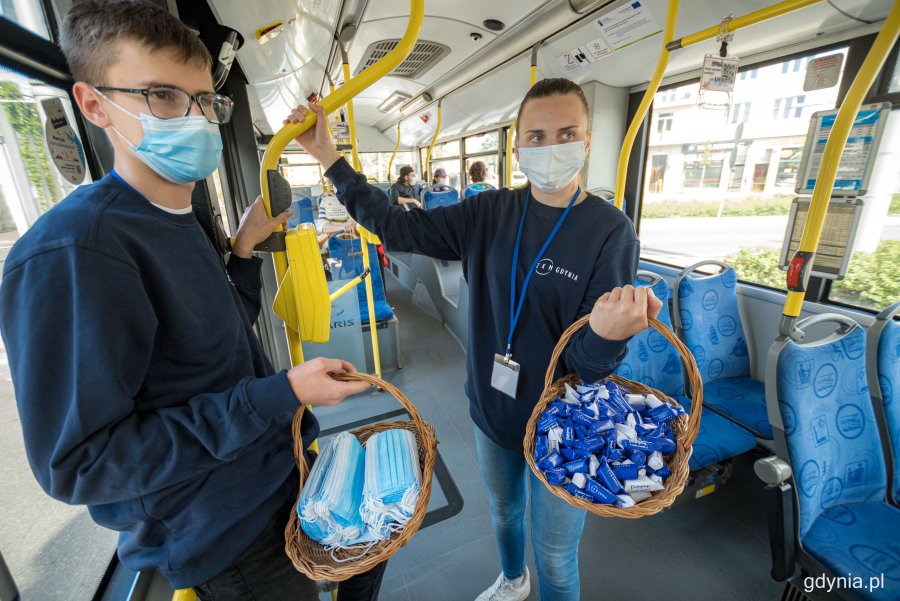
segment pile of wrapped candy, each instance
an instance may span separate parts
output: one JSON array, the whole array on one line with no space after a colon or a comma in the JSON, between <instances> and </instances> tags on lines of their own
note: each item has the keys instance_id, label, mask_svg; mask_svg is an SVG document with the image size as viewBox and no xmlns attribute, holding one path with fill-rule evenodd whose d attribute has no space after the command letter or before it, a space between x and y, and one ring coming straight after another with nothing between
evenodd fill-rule
<instances>
[{"instance_id":1,"label":"pile of wrapped candy","mask_svg":"<svg viewBox=\"0 0 900 601\"><path fill-rule=\"evenodd\" d=\"M535 462L550 484L564 488L571 496L593 503L628 508L662 490L666 479L671 473L664 457L677 449L671 421L686 412L672 403L662 401L652 394L630 394L611 380L594 384L580 385L574 389L566 383L565 394L550 403L538 422L534 454Z\"/></svg>"}]
</instances>

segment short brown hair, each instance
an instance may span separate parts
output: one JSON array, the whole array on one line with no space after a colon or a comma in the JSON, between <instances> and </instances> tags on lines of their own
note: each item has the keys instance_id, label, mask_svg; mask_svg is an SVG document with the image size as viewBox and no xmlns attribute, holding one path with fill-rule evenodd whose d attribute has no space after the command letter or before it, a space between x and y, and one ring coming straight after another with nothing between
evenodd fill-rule
<instances>
[{"instance_id":1,"label":"short brown hair","mask_svg":"<svg viewBox=\"0 0 900 601\"><path fill-rule=\"evenodd\" d=\"M60 46L67 60L74 79L97 85L104 85L109 67L117 61L118 53L117 43L124 40L134 41L145 45L155 51L166 48L175 50L182 61L211 69L212 61L210 53L198 36L174 16L160 7L143 0L76 0L68 12L60 32Z\"/></svg>"},{"instance_id":2,"label":"short brown hair","mask_svg":"<svg viewBox=\"0 0 900 601\"><path fill-rule=\"evenodd\" d=\"M579 85L572 81L564 78L549 78L538 81L531 87L523 99L517 114L517 123L521 118L522 112L526 104L529 100L557 95L575 94L579 98L584 108L589 124L591 113L588 102L582 89Z\"/></svg>"},{"instance_id":3,"label":"short brown hair","mask_svg":"<svg viewBox=\"0 0 900 601\"><path fill-rule=\"evenodd\" d=\"M481 161L476 161L472 163L469 169L469 173L470 179L472 183L478 183L483 182L486 178L486 171L487 171L485 163Z\"/></svg>"}]
</instances>

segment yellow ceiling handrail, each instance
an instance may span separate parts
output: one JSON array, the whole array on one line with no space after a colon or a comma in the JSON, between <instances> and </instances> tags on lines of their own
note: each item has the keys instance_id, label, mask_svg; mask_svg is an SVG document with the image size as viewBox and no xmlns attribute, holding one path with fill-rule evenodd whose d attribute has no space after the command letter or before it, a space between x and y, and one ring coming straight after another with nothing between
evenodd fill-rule
<instances>
[{"instance_id":1,"label":"yellow ceiling handrail","mask_svg":"<svg viewBox=\"0 0 900 601\"><path fill-rule=\"evenodd\" d=\"M512 175L513 145L515 132L517 125L517 119L514 119L507 130L505 161L505 187L511 187ZM533 87L537 81L537 62L538 50L543 42L539 42L532 47L530 71L530 87Z\"/></svg>"},{"instance_id":2,"label":"yellow ceiling handrail","mask_svg":"<svg viewBox=\"0 0 900 601\"><path fill-rule=\"evenodd\" d=\"M813 5L821 2L824 0L786 0L779 3L730 20L723 25L718 24L711 27L667 43L667 50L672 51L690 46L709 39L714 39L721 33L730 32Z\"/></svg>"},{"instance_id":3,"label":"yellow ceiling handrail","mask_svg":"<svg viewBox=\"0 0 900 601\"><path fill-rule=\"evenodd\" d=\"M656 68L647 89L626 133L619 157L614 198L615 206L621 210L624 202L624 192L630 155L639 129L643 123L666 69L670 52L667 46L673 40L678 12L678 0L669 0L663 39L663 44Z\"/></svg>"},{"instance_id":4,"label":"yellow ceiling handrail","mask_svg":"<svg viewBox=\"0 0 900 601\"><path fill-rule=\"evenodd\" d=\"M370 67L321 100L320 104L328 115L344 105L352 98L397 67L410 53L417 42L424 16L424 0L410 0L410 17L403 37L394 49ZM263 201L267 214L271 216L270 194L268 180L268 171L277 170L279 158L288 144L295 138L313 127L317 120L316 114L310 112L302 123L290 123L281 128L273 137L267 147L262 160L260 175L260 185ZM301 341L298 333L290 328L286 328L292 363L296 364L303 361ZM286 252L273 252L277 281L282 282L288 266Z\"/></svg>"},{"instance_id":5,"label":"yellow ceiling handrail","mask_svg":"<svg viewBox=\"0 0 900 601\"><path fill-rule=\"evenodd\" d=\"M788 336L794 335L794 325L801 312L808 275L813 263L841 158L853 124L867 93L885 62L900 33L900 0L896 0L883 26L855 77L839 110L826 142L815 185L808 214L798 249L790 263L788 274L798 277L797 286L790 285L785 304L779 333Z\"/></svg>"}]
</instances>

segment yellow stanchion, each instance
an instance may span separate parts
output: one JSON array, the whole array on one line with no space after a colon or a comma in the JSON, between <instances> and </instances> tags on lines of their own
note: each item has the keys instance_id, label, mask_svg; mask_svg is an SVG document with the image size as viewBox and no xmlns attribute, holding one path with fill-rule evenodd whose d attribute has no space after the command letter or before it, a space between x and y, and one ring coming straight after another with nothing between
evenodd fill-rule
<instances>
[{"instance_id":1,"label":"yellow stanchion","mask_svg":"<svg viewBox=\"0 0 900 601\"><path fill-rule=\"evenodd\" d=\"M669 0L662 49L652 78L637 111L628 128L620 153L618 164L614 202L616 207L621 210L623 206L625 185L629 160L635 139L658 89L666 68L670 52L667 46L673 40L678 12L678 0Z\"/></svg>"},{"instance_id":2,"label":"yellow stanchion","mask_svg":"<svg viewBox=\"0 0 900 601\"><path fill-rule=\"evenodd\" d=\"M807 281L820 238L840 161L854 121L866 95L876 78L900 33L900 0L895 0L892 9L861 67L855 77L839 110L825 146L814 189L808 214L798 249L791 261L788 270L788 294L784 308L780 332L785 335L792 335L796 318L800 315Z\"/></svg>"},{"instance_id":3,"label":"yellow stanchion","mask_svg":"<svg viewBox=\"0 0 900 601\"><path fill-rule=\"evenodd\" d=\"M389 182L392 178L392 166L400 146L401 140L401 124L402 123L398 122L397 127L397 141L388 166L387 175L387 179Z\"/></svg>"},{"instance_id":4,"label":"yellow stanchion","mask_svg":"<svg viewBox=\"0 0 900 601\"><path fill-rule=\"evenodd\" d=\"M422 170L427 173L427 177L423 177L427 183L432 176L430 165L430 160L434 146L440 132L442 120L442 113L441 100L439 100L437 107L437 120L434 134L427 151L425 163Z\"/></svg>"},{"instance_id":5,"label":"yellow stanchion","mask_svg":"<svg viewBox=\"0 0 900 601\"><path fill-rule=\"evenodd\" d=\"M380 378L382 374L377 329L377 325L374 304L374 295L371 276L365 279L367 305L369 317L370 333L373 354L373 358L376 374ZM371 266L369 254L369 244L380 245L381 241L377 236L367 230L363 227L358 225L357 228L360 237L362 248L363 265L365 273L371 271Z\"/></svg>"},{"instance_id":6,"label":"yellow stanchion","mask_svg":"<svg viewBox=\"0 0 900 601\"><path fill-rule=\"evenodd\" d=\"M505 161L505 187L511 187L512 183L513 143L518 120L514 120L507 130ZM530 86L533 87L537 80L537 55L540 45L540 43L534 45L532 50L530 72Z\"/></svg>"},{"instance_id":7,"label":"yellow stanchion","mask_svg":"<svg viewBox=\"0 0 900 601\"><path fill-rule=\"evenodd\" d=\"M351 152L353 168L358 172L362 170L358 151L358 140L356 130L353 102L351 98L346 104L350 138L352 146ZM344 56L344 62L342 66L345 82L350 81L350 68L346 54L341 45Z\"/></svg>"},{"instance_id":8,"label":"yellow stanchion","mask_svg":"<svg viewBox=\"0 0 900 601\"><path fill-rule=\"evenodd\" d=\"M197 597L195 592L191 589L183 589L174 591L172 601L197 601Z\"/></svg>"},{"instance_id":9,"label":"yellow stanchion","mask_svg":"<svg viewBox=\"0 0 900 601\"><path fill-rule=\"evenodd\" d=\"M323 107L326 115L331 113L399 65L412 50L418 38L424 14L424 0L410 0L410 18L402 39L395 48L372 66L323 99L319 104ZM267 214L271 215L271 210L268 172L277 170L278 160L284 149L292 140L315 125L318 116L311 112L303 123L292 123L285 126L274 135L263 156L260 175L260 185ZM300 337L288 328L286 330L293 365L303 361ZM282 281L287 270L287 258L285 252L274 252L273 257L278 281Z\"/></svg>"}]
</instances>

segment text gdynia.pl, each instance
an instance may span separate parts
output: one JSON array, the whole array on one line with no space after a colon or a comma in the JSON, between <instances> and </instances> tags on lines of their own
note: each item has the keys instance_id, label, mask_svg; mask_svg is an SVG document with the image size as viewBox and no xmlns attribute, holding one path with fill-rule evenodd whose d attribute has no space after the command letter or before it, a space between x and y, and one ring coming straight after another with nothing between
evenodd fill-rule
<instances>
[{"instance_id":1,"label":"text gdynia.pl","mask_svg":"<svg viewBox=\"0 0 900 601\"><path fill-rule=\"evenodd\" d=\"M829 592L844 589L863 590L872 591L883 590L885 585L885 576L882 574L865 578L849 574L845 576L830 576L824 575L814 576L808 576L803 579L804 592L811 593L815 590Z\"/></svg>"}]
</instances>

